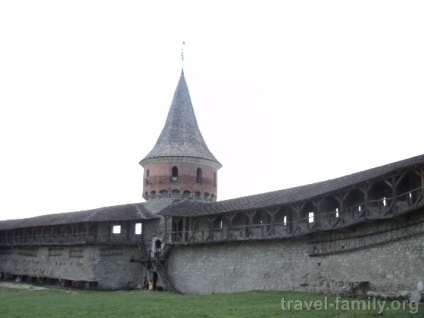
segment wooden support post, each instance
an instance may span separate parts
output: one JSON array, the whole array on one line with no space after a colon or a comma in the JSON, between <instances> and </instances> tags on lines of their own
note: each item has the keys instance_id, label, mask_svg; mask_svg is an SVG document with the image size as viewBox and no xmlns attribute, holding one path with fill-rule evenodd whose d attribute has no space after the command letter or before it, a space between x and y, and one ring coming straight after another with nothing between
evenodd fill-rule
<instances>
[{"instance_id":1,"label":"wooden support post","mask_svg":"<svg viewBox=\"0 0 424 318\"><path fill-rule=\"evenodd\" d=\"M214 230L213 225L217 216L212 216L214 217L210 217L208 218L209 224L209 231L208 238L209 238L213 240L214 240Z\"/></svg>"},{"instance_id":2,"label":"wooden support post","mask_svg":"<svg viewBox=\"0 0 424 318\"><path fill-rule=\"evenodd\" d=\"M420 168L419 173L420 171L420 173L422 184L421 183L422 189L423 193L424 191L424 168Z\"/></svg>"},{"instance_id":3,"label":"wooden support post","mask_svg":"<svg viewBox=\"0 0 424 318\"><path fill-rule=\"evenodd\" d=\"M368 205L369 197L369 190L371 189L372 185L373 184L367 184L360 188L363 193L364 197L364 210L362 214L361 213L361 218L365 218L365 219L370 215L369 204Z\"/></svg>"},{"instance_id":4,"label":"wooden support post","mask_svg":"<svg viewBox=\"0 0 424 318\"><path fill-rule=\"evenodd\" d=\"M322 211L321 207L324 200L324 198L320 198L322 199L318 199L312 202L315 207L316 212L314 216L314 227L322 227L321 213ZM309 220L308 221L309 223Z\"/></svg>"},{"instance_id":5,"label":"wooden support post","mask_svg":"<svg viewBox=\"0 0 424 318\"><path fill-rule=\"evenodd\" d=\"M269 216L270 220L268 223L269 224L267 230L267 236L274 236L275 230L275 216L278 210L278 208L274 209L267 209L266 211Z\"/></svg>"},{"instance_id":6,"label":"wooden support post","mask_svg":"<svg viewBox=\"0 0 424 318\"><path fill-rule=\"evenodd\" d=\"M171 239L172 238L168 237L168 226L169 218L170 218L169 216L165 216L164 219L164 230L165 242L167 241L171 241Z\"/></svg>"},{"instance_id":7,"label":"wooden support post","mask_svg":"<svg viewBox=\"0 0 424 318\"><path fill-rule=\"evenodd\" d=\"M253 229L253 220L255 213L256 215L256 210L252 210L254 211L248 211L247 214L249 221L247 236L250 237L252 233Z\"/></svg>"},{"instance_id":8,"label":"wooden support post","mask_svg":"<svg viewBox=\"0 0 424 318\"><path fill-rule=\"evenodd\" d=\"M293 234L300 231L301 233L302 229L301 224L303 220L302 219L302 210L304 207L306 203L301 204L303 205L296 204L295 206L291 206L292 209L295 215L294 226Z\"/></svg>"},{"instance_id":9,"label":"wooden support post","mask_svg":"<svg viewBox=\"0 0 424 318\"><path fill-rule=\"evenodd\" d=\"M182 233L182 241L185 242L186 242L186 228L187 224L186 219L187 218L183 217Z\"/></svg>"},{"instance_id":10,"label":"wooden support post","mask_svg":"<svg viewBox=\"0 0 424 318\"><path fill-rule=\"evenodd\" d=\"M332 227L336 227L340 222L340 220L343 225L345 221L345 214L347 213L344 209L344 196L342 195L335 195L334 198L338 201L340 209L339 210L339 219L334 223Z\"/></svg>"},{"instance_id":11,"label":"wooden support post","mask_svg":"<svg viewBox=\"0 0 424 318\"><path fill-rule=\"evenodd\" d=\"M195 239L197 224L199 220L199 218L198 217L194 217L193 219L192 217L192 226L191 231L192 229L192 233L191 237L193 237Z\"/></svg>"},{"instance_id":12,"label":"wooden support post","mask_svg":"<svg viewBox=\"0 0 424 318\"><path fill-rule=\"evenodd\" d=\"M404 172L402 175L397 178L395 177L392 178L392 198L391 203L389 207L389 211L390 209L394 215L395 214L397 213L397 187L399 183L403 178L405 174ZM388 210L387 212L389 212Z\"/></svg>"}]
</instances>

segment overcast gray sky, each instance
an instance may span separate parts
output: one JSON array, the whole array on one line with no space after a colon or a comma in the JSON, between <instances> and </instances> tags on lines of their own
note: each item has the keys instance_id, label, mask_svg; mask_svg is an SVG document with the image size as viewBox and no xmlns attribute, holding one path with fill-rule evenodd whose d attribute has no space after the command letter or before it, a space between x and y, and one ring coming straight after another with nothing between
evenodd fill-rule
<instances>
[{"instance_id":1,"label":"overcast gray sky","mask_svg":"<svg viewBox=\"0 0 424 318\"><path fill-rule=\"evenodd\" d=\"M182 40L186 42L184 70L200 128L210 149L223 165L219 173L218 200L226 199L296 186L341 176L424 153L423 144L424 66L424 1L418 1L78 1L0 1L0 219L20 218L58 212L67 212L142 201L142 168L137 164L152 148L164 124L181 69L180 53Z\"/></svg>"}]
</instances>

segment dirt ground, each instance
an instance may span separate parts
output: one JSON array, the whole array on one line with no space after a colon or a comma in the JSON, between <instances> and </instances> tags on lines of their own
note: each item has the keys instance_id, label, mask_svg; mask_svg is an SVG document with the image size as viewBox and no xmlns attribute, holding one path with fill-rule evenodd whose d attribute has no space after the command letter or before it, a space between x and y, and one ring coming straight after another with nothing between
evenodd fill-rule
<instances>
[{"instance_id":1,"label":"dirt ground","mask_svg":"<svg viewBox=\"0 0 424 318\"><path fill-rule=\"evenodd\" d=\"M10 282L6 282L2 281L4 282L0 282L0 287L7 288L11 288L27 290L44 290L48 288L38 286L34 286L29 284L21 283Z\"/></svg>"},{"instance_id":2,"label":"dirt ground","mask_svg":"<svg viewBox=\"0 0 424 318\"><path fill-rule=\"evenodd\" d=\"M78 292L72 290L64 289L57 288L56 286L49 286L43 287L29 284L20 282L18 283L11 281L0 281L0 288L11 288L23 290L28 291L52 290L55 290L71 294L78 294Z\"/></svg>"}]
</instances>

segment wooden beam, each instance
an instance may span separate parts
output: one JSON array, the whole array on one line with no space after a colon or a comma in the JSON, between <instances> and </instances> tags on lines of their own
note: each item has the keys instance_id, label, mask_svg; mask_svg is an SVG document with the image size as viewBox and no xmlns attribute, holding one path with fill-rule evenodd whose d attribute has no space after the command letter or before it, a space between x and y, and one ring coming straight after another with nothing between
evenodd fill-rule
<instances>
[{"instance_id":1,"label":"wooden beam","mask_svg":"<svg viewBox=\"0 0 424 318\"><path fill-rule=\"evenodd\" d=\"M400 175L398 177L396 181L394 186L397 187L398 187L398 186L400 182L401 181L402 181L405 176L409 171L405 172L404 172Z\"/></svg>"}]
</instances>

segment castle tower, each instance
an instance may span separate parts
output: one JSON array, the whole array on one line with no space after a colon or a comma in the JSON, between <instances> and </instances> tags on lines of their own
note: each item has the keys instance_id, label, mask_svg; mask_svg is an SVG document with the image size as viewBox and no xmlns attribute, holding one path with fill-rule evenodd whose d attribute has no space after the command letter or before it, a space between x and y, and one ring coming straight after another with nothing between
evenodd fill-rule
<instances>
[{"instance_id":1,"label":"castle tower","mask_svg":"<svg viewBox=\"0 0 424 318\"><path fill-rule=\"evenodd\" d=\"M182 71L170 108L165 125L154 147L140 163L144 169L143 196L146 200L153 198L189 198L206 201L215 201L217 197L217 170L222 166L209 150L203 138L198 126L185 78Z\"/></svg>"}]
</instances>

